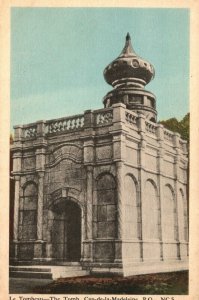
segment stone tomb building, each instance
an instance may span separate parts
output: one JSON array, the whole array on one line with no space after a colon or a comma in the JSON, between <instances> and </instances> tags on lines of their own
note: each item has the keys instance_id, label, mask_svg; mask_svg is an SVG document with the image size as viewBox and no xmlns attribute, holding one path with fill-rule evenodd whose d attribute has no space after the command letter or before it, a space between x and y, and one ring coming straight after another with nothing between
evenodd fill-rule
<instances>
[{"instance_id":1,"label":"stone tomb building","mask_svg":"<svg viewBox=\"0 0 199 300\"><path fill-rule=\"evenodd\" d=\"M61 265L77 262L85 269L95 272L115 272L126 275L187 269L188 263L187 185L187 144L178 133L171 132L156 122L156 100L154 94L145 90L145 86L155 75L154 67L150 63L138 56L132 48L130 37L128 33L124 48L119 56L103 70L105 79L114 88L103 98L104 108L97 110L87 110L83 114L46 121L40 121L26 125L15 126L14 144L12 148L12 154L14 167L13 172L15 183L14 216L14 238L12 242L12 257L11 261L15 263Z\"/></svg>"}]
</instances>

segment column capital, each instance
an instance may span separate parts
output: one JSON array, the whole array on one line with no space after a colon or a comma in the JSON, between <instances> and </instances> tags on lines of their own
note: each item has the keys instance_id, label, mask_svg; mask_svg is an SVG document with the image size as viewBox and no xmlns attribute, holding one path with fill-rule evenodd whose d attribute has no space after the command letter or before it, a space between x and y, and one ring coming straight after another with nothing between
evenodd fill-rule
<instances>
[{"instance_id":1,"label":"column capital","mask_svg":"<svg viewBox=\"0 0 199 300\"><path fill-rule=\"evenodd\" d=\"M12 155L13 159L19 158L22 158L22 149L19 150L18 148L17 151L16 149L13 153L13 157Z\"/></svg>"},{"instance_id":2,"label":"column capital","mask_svg":"<svg viewBox=\"0 0 199 300\"><path fill-rule=\"evenodd\" d=\"M124 165L123 161L116 161L116 167L118 168L122 168Z\"/></svg>"},{"instance_id":3,"label":"column capital","mask_svg":"<svg viewBox=\"0 0 199 300\"><path fill-rule=\"evenodd\" d=\"M125 142L126 140L126 132L122 131L124 132L121 132L117 133L119 132L113 133L113 136L112 134L113 137L113 142L119 142L117 141Z\"/></svg>"},{"instance_id":4,"label":"column capital","mask_svg":"<svg viewBox=\"0 0 199 300\"><path fill-rule=\"evenodd\" d=\"M39 178L39 179L44 177L45 173L45 171L38 171L37 174Z\"/></svg>"},{"instance_id":5,"label":"column capital","mask_svg":"<svg viewBox=\"0 0 199 300\"><path fill-rule=\"evenodd\" d=\"M19 181L20 180L20 176L18 175L14 175L14 179L15 181Z\"/></svg>"},{"instance_id":6,"label":"column capital","mask_svg":"<svg viewBox=\"0 0 199 300\"><path fill-rule=\"evenodd\" d=\"M41 147L37 149L36 149L35 153L37 154L35 155L42 155L46 153L46 145L42 147Z\"/></svg>"},{"instance_id":7,"label":"column capital","mask_svg":"<svg viewBox=\"0 0 199 300\"><path fill-rule=\"evenodd\" d=\"M86 165L86 169L88 173L89 172L92 173L93 171L93 165Z\"/></svg>"}]
</instances>

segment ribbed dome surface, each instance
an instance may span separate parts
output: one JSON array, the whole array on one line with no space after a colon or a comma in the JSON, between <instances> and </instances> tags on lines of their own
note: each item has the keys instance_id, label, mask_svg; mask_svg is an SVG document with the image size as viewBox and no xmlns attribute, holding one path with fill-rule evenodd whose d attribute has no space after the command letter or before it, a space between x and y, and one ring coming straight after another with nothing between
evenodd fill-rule
<instances>
[{"instance_id":1,"label":"ribbed dome surface","mask_svg":"<svg viewBox=\"0 0 199 300\"><path fill-rule=\"evenodd\" d=\"M150 82L153 78L155 74L154 67L148 62L137 55L134 50L131 43L131 39L129 33L128 33L126 37L126 42L124 47L121 53L118 58L117 58L106 67L104 71L104 77L107 83L114 87L123 85L134 86L135 83L140 82L143 86Z\"/></svg>"}]
</instances>

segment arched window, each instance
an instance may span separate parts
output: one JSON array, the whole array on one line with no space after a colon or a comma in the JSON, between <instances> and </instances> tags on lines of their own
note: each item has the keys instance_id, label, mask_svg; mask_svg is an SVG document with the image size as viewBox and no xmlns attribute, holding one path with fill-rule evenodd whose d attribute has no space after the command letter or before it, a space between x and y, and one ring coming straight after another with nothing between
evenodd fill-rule
<instances>
[{"instance_id":1,"label":"arched window","mask_svg":"<svg viewBox=\"0 0 199 300\"><path fill-rule=\"evenodd\" d=\"M124 226L125 238L129 239L138 238L138 214L137 195L136 184L133 178L129 175L128 175L126 176L125 177L125 200L124 198L125 203L124 208L125 206L124 213L124 221L125 219Z\"/></svg>"},{"instance_id":2,"label":"arched window","mask_svg":"<svg viewBox=\"0 0 199 300\"><path fill-rule=\"evenodd\" d=\"M180 241L183 240L187 241L188 237L187 218L187 206L185 200L184 194L181 188L179 192L178 207L178 215L179 233L179 239Z\"/></svg>"},{"instance_id":3,"label":"arched window","mask_svg":"<svg viewBox=\"0 0 199 300\"><path fill-rule=\"evenodd\" d=\"M174 194L173 190L170 185L166 185L164 188L164 192L162 202L162 213L163 211L162 218L162 229L163 239L170 240L175 240L175 211Z\"/></svg>"},{"instance_id":4,"label":"arched window","mask_svg":"<svg viewBox=\"0 0 199 300\"><path fill-rule=\"evenodd\" d=\"M117 208L116 203L117 205L116 196L116 186L115 181L112 175L108 174L104 174L98 178L97 181L97 204L94 208L94 222L97 228L96 233L96 237L99 238L112 238L116 237L116 220Z\"/></svg>"},{"instance_id":5,"label":"arched window","mask_svg":"<svg viewBox=\"0 0 199 300\"><path fill-rule=\"evenodd\" d=\"M143 198L142 207L142 212L143 232L143 239L158 239L159 237L159 209L157 193L157 189L155 185L151 180L147 180L146 182L145 189L145 194Z\"/></svg>"},{"instance_id":6,"label":"arched window","mask_svg":"<svg viewBox=\"0 0 199 300\"><path fill-rule=\"evenodd\" d=\"M25 187L23 193L23 197L20 198L19 222L19 239L24 240L31 240L36 239L37 235L37 186L33 183L28 183Z\"/></svg>"}]
</instances>

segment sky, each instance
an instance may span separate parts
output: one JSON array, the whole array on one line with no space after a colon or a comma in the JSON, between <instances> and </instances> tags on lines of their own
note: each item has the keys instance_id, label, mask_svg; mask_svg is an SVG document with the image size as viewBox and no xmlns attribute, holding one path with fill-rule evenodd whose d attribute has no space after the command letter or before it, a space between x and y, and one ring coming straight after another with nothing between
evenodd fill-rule
<instances>
[{"instance_id":1,"label":"sky","mask_svg":"<svg viewBox=\"0 0 199 300\"><path fill-rule=\"evenodd\" d=\"M159 121L173 117L180 119L189 111L189 9L111 8L12 8L11 13L11 125L26 124L40 120L46 120L83 113L86 109L96 109L103 108L102 99L113 88L106 83L103 77L103 69L119 55L124 46L126 33L130 33L134 50L137 54L151 63L155 68L155 77L145 88L155 94Z\"/></svg>"}]
</instances>

